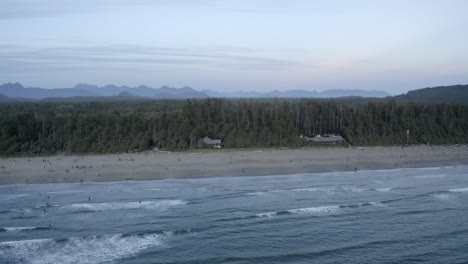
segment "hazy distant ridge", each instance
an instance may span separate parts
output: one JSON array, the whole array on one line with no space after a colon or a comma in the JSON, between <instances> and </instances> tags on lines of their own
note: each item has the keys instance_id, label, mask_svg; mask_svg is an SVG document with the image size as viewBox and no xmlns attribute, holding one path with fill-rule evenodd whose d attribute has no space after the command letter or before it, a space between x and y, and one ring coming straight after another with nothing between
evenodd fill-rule
<instances>
[{"instance_id":1,"label":"hazy distant ridge","mask_svg":"<svg viewBox=\"0 0 468 264\"><path fill-rule=\"evenodd\" d=\"M241 91L235 92L221 92L210 90L205 90L199 91L187 86L180 88L175 88L164 86L157 88L148 87L143 85L136 87L109 85L101 87L95 85L85 84L79 84L71 88L50 89L40 88L25 88L19 83L7 83L0 86L0 93L11 98L26 98L35 99L56 98L79 97L105 97L118 96L123 93L127 96L131 95L139 97L165 99L207 98L209 97L228 98L272 98L276 97L287 98L329 98L355 96L366 97L385 97L391 95L382 91L348 90L342 89L330 90L321 92L301 90L276 91L264 92L245 92Z\"/></svg>"}]
</instances>

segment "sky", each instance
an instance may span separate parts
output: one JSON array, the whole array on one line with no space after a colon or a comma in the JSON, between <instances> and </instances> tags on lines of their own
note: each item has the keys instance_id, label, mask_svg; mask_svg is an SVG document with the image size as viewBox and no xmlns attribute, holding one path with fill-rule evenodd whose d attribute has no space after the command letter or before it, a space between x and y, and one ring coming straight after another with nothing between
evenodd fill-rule
<instances>
[{"instance_id":1,"label":"sky","mask_svg":"<svg viewBox=\"0 0 468 264\"><path fill-rule=\"evenodd\" d=\"M153 87L165 85L176 87L189 86L199 90L206 89L221 91L264 91L302 89L306 90L349 89L380 90L395 94L426 87L468 83L468 1L462 0L288 0L82 0L0 0L0 83L19 82L26 86L53 88L71 87L79 83L102 85L110 84L131 86L146 85Z\"/></svg>"}]
</instances>

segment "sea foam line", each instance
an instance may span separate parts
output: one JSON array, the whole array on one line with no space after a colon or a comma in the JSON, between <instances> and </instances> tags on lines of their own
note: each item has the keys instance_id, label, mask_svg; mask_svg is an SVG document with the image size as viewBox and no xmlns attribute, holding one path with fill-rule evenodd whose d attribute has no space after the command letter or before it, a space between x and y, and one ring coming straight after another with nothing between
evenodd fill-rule
<instances>
[{"instance_id":1,"label":"sea foam line","mask_svg":"<svg viewBox=\"0 0 468 264\"><path fill-rule=\"evenodd\" d=\"M443 178L449 175L447 174L438 174L434 175L418 175L414 177L417 178L424 179L427 178Z\"/></svg>"},{"instance_id":2,"label":"sea foam line","mask_svg":"<svg viewBox=\"0 0 468 264\"><path fill-rule=\"evenodd\" d=\"M352 209L365 206L372 206L387 207L379 202L365 202L360 204L352 205L331 205L327 206L309 207L293 209L278 211L268 212L256 214L257 217L271 217L284 214L302 214L323 215L327 215L337 213L342 210L347 209Z\"/></svg>"},{"instance_id":3,"label":"sea foam line","mask_svg":"<svg viewBox=\"0 0 468 264\"><path fill-rule=\"evenodd\" d=\"M184 205L188 202L181 200L163 200L161 201L152 201L130 202L121 202L99 203L86 203L68 204L61 207L65 209L80 210L100 211L111 210L118 210L141 209L165 209L169 207Z\"/></svg>"},{"instance_id":4,"label":"sea foam line","mask_svg":"<svg viewBox=\"0 0 468 264\"><path fill-rule=\"evenodd\" d=\"M14 199L22 197L28 196L31 194L2 194L4 195L0 195L0 200L7 200Z\"/></svg>"},{"instance_id":5,"label":"sea foam line","mask_svg":"<svg viewBox=\"0 0 468 264\"><path fill-rule=\"evenodd\" d=\"M121 234L84 237L74 237L60 240L46 239L40 239L0 242L0 252L7 261L14 263L28 263L32 264L55 263L74 263L78 264L85 263L106 263L134 255L141 251L149 248L163 245L163 241L171 236L168 232L164 234L157 234L135 235L126 236Z\"/></svg>"},{"instance_id":6,"label":"sea foam line","mask_svg":"<svg viewBox=\"0 0 468 264\"><path fill-rule=\"evenodd\" d=\"M340 208L339 206L321 206L317 207L310 207L304 208L292 209L281 211L269 212L256 214L257 217L269 217L276 216L280 214L316 214L320 215L337 212Z\"/></svg>"},{"instance_id":7,"label":"sea foam line","mask_svg":"<svg viewBox=\"0 0 468 264\"><path fill-rule=\"evenodd\" d=\"M460 192L458 193L464 192L468 192L468 187L464 187L466 188L462 188L452 189L448 191L450 192Z\"/></svg>"},{"instance_id":8,"label":"sea foam line","mask_svg":"<svg viewBox=\"0 0 468 264\"><path fill-rule=\"evenodd\" d=\"M2 227L4 228L0 228L0 230L4 230L6 232L13 232L28 231L37 229L41 229L38 227Z\"/></svg>"}]
</instances>

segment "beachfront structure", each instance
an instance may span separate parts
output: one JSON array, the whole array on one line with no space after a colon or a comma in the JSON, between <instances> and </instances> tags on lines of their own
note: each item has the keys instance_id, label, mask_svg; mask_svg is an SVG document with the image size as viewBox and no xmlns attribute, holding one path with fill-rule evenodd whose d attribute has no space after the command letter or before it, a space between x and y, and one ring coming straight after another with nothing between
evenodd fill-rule
<instances>
[{"instance_id":1,"label":"beachfront structure","mask_svg":"<svg viewBox=\"0 0 468 264\"><path fill-rule=\"evenodd\" d=\"M221 148L222 146L222 139L212 139L208 137L205 137L199 141L199 147L206 147Z\"/></svg>"},{"instance_id":2,"label":"beachfront structure","mask_svg":"<svg viewBox=\"0 0 468 264\"><path fill-rule=\"evenodd\" d=\"M334 134L326 134L322 136L320 135L318 135L314 137L309 137L301 135L301 138L306 141L310 141L318 143L343 143L345 140L342 136Z\"/></svg>"}]
</instances>

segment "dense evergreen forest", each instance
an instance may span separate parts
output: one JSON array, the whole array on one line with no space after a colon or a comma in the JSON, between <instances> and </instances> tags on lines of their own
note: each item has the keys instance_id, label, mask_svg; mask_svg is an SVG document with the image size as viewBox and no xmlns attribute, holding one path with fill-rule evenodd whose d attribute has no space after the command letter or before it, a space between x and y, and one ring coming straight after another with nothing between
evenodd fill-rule
<instances>
[{"instance_id":1,"label":"dense evergreen forest","mask_svg":"<svg viewBox=\"0 0 468 264\"><path fill-rule=\"evenodd\" d=\"M461 103L468 104L468 85L454 85L450 86L444 86L428 88L413 90L401 95L396 96L395 98L400 101L411 101L442 102Z\"/></svg>"},{"instance_id":2,"label":"dense evergreen forest","mask_svg":"<svg viewBox=\"0 0 468 264\"><path fill-rule=\"evenodd\" d=\"M222 138L225 148L270 147L298 147L310 144L301 139L299 135L311 136L330 133L341 134L351 145L399 145L406 144L407 137L406 132L409 128L409 144L451 144L468 142L468 105L456 104L432 104L400 103L394 100L358 101L360 102L304 99L300 100L238 100L204 99L202 100L164 100L113 102L70 102L36 103L13 103L0 105L0 155L42 155L60 153L98 153L140 151L156 148L172 150L181 150L197 147L197 143L202 137Z\"/></svg>"}]
</instances>

